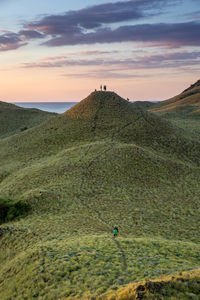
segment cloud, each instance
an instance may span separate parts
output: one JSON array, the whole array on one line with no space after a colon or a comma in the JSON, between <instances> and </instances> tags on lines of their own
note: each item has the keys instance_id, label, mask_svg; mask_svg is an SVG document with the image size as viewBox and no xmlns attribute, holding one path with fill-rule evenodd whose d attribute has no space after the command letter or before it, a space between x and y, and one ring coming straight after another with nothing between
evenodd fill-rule
<instances>
[{"instance_id":1,"label":"cloud","mask_svg":"<svg viewBox=\"0 0 200 300\"><path fill-rule=\"evenodd\" d=\"M21 63L19 66L23 68L60 68L68 66L96 66L103 65L116 64L119 62L116 58L115 62L114 60L110 61L111 60L96 59L92 60L84 59L75 60L68 58L61 59L59 58L57 59L52 59L49 61L41 61L34 63Z\"/></svg>"},{"instance_id":2,"label":"cloud","mask_svg":"<svg viewBox=\"0 0 200 300\"><path fill-rule=\"evenodd\" d=\"M81 56L98 56L112 54L116 54L121 52L116 50L110 51L104 51L94 50L90 50L88 51L72 52L67 55L51 56L49 56L41 58L42 61L49 61L62 60L70 58L68 57L71 56L76 56L74 57Z\"/></svg>"},{"instance_id":3,"label":"cloud","mask_svg":"<svg viewBox=\"0 0 200 300\"><path fill-rule=\"evenodd\" d=\"M0 36L0 50L1 52L5 51L14 50L26 45L27 45L29 40L37 38L43 38L44 36L43 34L38 32L34 30L22 30L17 33L6 31L2 34Z\"/></svg>"},{"instance_id":4,"label":"cloud","mask_svg":"<svg viewBox=\"0 0 200 300\"><path fill-rule=\"evenodd\" d=\"M164 45L170 48L174 48L182 46L200 46L200 23L196 22L189 22L187 23L174 23L147 24L137 25L121 26L115 29L108 28L104 28L98 29L94 32L85 33L80 31L75 33L73 31L69 34L58 34L58 36L52 38L44 43L45 45L50 46L78 45L83 44L108 43L133 42L138 42L149 43L159 45Z\"/></svg>"},{"instance_id":5,"label":"cloud","mask_svg":"<svg viewBox=\"0 0 200 300\"><path fill-rule=\"evenodd\" d=\"M29 63L21 63L18 67L25 68L61 68L71 66L101 66L109 68L114 66L117 71L124 70L137 69L135 70L144 69L151 69L170 68L174 68L186 66L193 66L198 64L200 57L200 52L196 51L192 52L188 52L179 52L167 53L155 55L150 55L138 56L130 57L126 59L121 59L118 57L105 58L81 59L72 59L65 56L46 57L37 62Z\"/></svg>"},{"instance_id":6,"label":"cloud","mask_svg":"<svg viewBox=\"0 0 200 300\"><path fill-rule=\"evenodd\" d=\"M127 1L120 1L113 3L108 2L103 4L90 6L80 10L74 11L69 11L61 15L52 15L46 16L40 20L26 24L26 30L32 30L40 33L44 36L51 38L42 44L53 47L56 46L63 46L87 44L104 43L135 42L140 42L165 45L169 47L175 47L191 45L200 45L199 30L200 32L200 23L196 22L178 23L171 23L132 25L126 25L120 26L120 22L128 22L147 18L145 17L159 14L166 9L166 5L180 3L180 0L175 1L169 0L131 0Z\"/></svg>"},{"instance_id":7,"label":"cloud","mask_svg":"<svg viewBox=\"0 0 200 300\"><path fill-rule=\"evenodd\" d=\"M116 50L110 51L101 51L95 50L93 51L84 51L77 53L77 55L86 56L95 55L93 56L98 55L111 54L115 54L120 52Z\"/></svg>"},{"instance_id":8,"label":"cloud","mask_svg":"<svg viewBox=\"0 0 200 300\"><path fill-rule=\"evenodd\" d=\"M122 73L114 71L108 70L94 70L96 71L92 71L83 73L73 73L63 74L62 76L68 77L79 78L99 78L120 79L124 78L126 79L137 78L141 78L148 77L150 76L145 74L141 75L138 74L138 75L130 73Z\"/></svg>"},{"instance_id":9,"label":"cloud","mask_svg":"<svg viewBox=\"0 0 200 300\"><path fill-rule=\"evenodd\" d=\"M44 38L45 36L45 35L35 30L21 30L20 32L19 30L18 36L22 39L30 40L31 39L37 39Z\"/></svg>"},{"instance_id":10,"label":"cloud","mask_svg":"<svg viewBox=\"0 0 200 300\"><path fill-rule=\"evenodd\" d=\"M5 42L1 44L1 51L6 51L12 48L16 49L27 43L33 39L45 39L42 45L51 47L60 46L83 45L83 44L90 45L98 43L117 43L130 42L141 43L153 46L162 46L170 48L174 48L184 46L200 46L200 23L197 21L182 23L139 24L123 25L119 23L126 22L132 22L145 19L147 17L157 15L165 11L167 5L174 5L181 2L178 0L129 0L127 1L120 1L113 3L109 2L102 4L90 6L76 11L69 11L63 14L59 14L46 16L36 21L25 24L22 30L17 33L13 33L13 42L9 43ZM91 53L87 55L96 55L97 53ZM0 38L3 39L4 33ZM14 36L16 40L14 43Z\"/></svg>"},{"instance_id":11,"label":"cloud","mask_svg":"<svg viewBox=\"0 0 200 300\"><path fill-rule=\"evenodd\" d=\"M18 34L13 33L9 32L7 33L3 33L5 34L0 35L0 51L7 51L17 49L27 44L28 43L23 42L18 35Z\"/></svg>"},{"instance_id":12,"label":"cloud","mask_svg":"<svg viewBox=\"0 0 200 300\"><path fill-rule=\"evenodd\" d=\"M110 24L117 23L125 21L133 20L137 20L145 17L152 14L152 11L160 13L160 9L167 0L131 0L127 1L121 1L114 3L107 2L103 4L90 6L76 11L69 11L61 15L51 15L45 17L39 21L33 22L26 26L31 29L35 29L43 32L47 34L77 34L85 30L91 30L96 29L106 24Z\"/></svg>"}]
</instances>

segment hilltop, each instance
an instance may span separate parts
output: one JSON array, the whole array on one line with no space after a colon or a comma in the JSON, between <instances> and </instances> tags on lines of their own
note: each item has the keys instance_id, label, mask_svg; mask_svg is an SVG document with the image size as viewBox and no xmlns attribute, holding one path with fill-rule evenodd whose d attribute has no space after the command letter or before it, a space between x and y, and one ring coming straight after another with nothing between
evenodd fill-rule
<instances>
[{"instance_id":1,"label":"hilltop","mask_svg":"<svg viewBox=\"0 0 200 300\"><path fill-rule=\"evenodd\" d=\"M9 164L9 171L17 169L21 163L31 164L35 161L59 154L63 150L80 147L90 143L100 142L106 144L121 143L127 145L134 144L141 147L147 147L153 151L160 151L167 155L171 155L177 159L182 159L189 161L198 162L199 154L198 150L199 144L196 140L191 141L186 138L181 130L164 119L141 108L123 99L116 94L111 92L94 92L63 114L51 118L40 125L10 138L5 141L0 142L1 151L0 152L0 160L2 160L2 167Z\"/></svg>"},{"instance_id":2,"label":"hilltop","mask_svg":"<svg viewBox=\"0 0 200 300\"><path fill-rule=\"evenodd\" d=\"M54 114L46 112L36 109L25 109L13 104L7 103L0 101L0 138L2 138L21 132L33 127L39 124L57 114Z\"/></svg>"},{"instance_id":3,"label":"hilltop","mask_svg":"<svg viewBox=\"0 0 200 300\"><path fill-rule=\"evenodd\" d=\"M176 111L190 113L194 113L198 114L200 109L200 81L199 79L196 83L192 84L189 88L185 89L182 93L174 97L167 100L161 102L156 105L155 106L151 111L156 112L171 112Z\"/></svg>"},{"instance_id":4,"label":"hilltop","mask_svg":"<svg viewBox=\"0 0 200 300\"><path fill-rule=\"evenodd\" d=\"M188 270L198 269L199 263L199 208L200 144L197 135L191 136L184 130L172 122L131 103L112 92L94 92L63 114L47 120L39 125L0 141L0 199L8 198L12 201L22 200L32 206L29 215L0 225L0 298L5 299L45 298L56 299L96 298L102 294L116 290L132 282L141 281ZM120 234L116 240L112 239L112 228L115 223L119 226Z\"/></svg>"}]
</instances>

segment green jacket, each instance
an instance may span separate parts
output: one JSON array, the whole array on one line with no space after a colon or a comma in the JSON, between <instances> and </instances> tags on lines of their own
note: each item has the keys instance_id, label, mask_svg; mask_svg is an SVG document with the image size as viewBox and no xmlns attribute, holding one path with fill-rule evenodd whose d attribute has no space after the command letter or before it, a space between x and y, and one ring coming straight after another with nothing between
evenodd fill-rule
<instances>
[{"instance_id":1,"label":"green jacket","mask_svg":"<svg viewBox=\"0 0 200 300\"><path fill-rule=\"evenodd\" d=\"M114 229L113 232L116 236L118 232L118 230L116 229Z\"/></svg>"}]
</instances>

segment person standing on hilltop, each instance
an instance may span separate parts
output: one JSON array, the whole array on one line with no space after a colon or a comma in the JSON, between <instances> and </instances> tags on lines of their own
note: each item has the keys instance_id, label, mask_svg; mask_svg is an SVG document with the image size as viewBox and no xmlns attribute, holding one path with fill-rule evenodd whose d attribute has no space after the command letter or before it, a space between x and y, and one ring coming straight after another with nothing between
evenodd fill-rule
<instances>
[{"instance_id":1,"label":"person standing on hilltop","mask_svg":"<svg viewBox=\"0 0 200 300\"><path fill-rule=\"evenodd\" d=\"M114 238L117 237L119 231L118 226L115 225L113 230L113 234Z\"/></svg>"},{"instance_id":2,"label":"person standing on hilltop","mask_svg":"<svg viewBox=\"0 0 200 300\"><path fill-rule=\"evenodd\" d=\"M104 91L108 90L107 89L106 85L104 85Z\"/></svg>"},{"instance_id":3,"label":"person standing on hilltop","mask_svg":"<svg viewBox=\"0 0 200 300\"><path fill-rule=\"evenodd\" d=\"M102 92L102 85L100 85L100 89Z\"/></svg>"}]
</instances>

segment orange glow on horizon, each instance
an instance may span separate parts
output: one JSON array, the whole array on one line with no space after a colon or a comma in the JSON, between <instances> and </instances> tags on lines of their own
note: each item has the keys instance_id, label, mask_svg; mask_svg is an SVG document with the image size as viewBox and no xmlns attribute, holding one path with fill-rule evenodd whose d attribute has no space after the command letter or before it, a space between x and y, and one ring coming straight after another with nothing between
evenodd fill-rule
<instances>
[{"instance_id":1,"label":"orange glow on horizon","mask_svg":"<svg viewBox=\"0 0 200 300\"><path fill-rule=\"evenodd\" d=\"M165 76L137 78L113 78L108 79L94 78L78 78L63 76L62 77L60 69L54 69L53 71L50 69L13 69L15 70L0 71L1 78L0 87L0 100L8 102L76 102L81 100L94 90L99 88L100 84L105 84L108 86L108 90L114 91L124 98L128 98L132 100L165 100L180 93L191 84L195 82L198 79L195 73L191 80L191 73L186 76L174 75L166 74ZM69 74L73 73L74 69L68 70ZM63 74L67 74L66 70Z\"/></svg>"}]
</instances>

